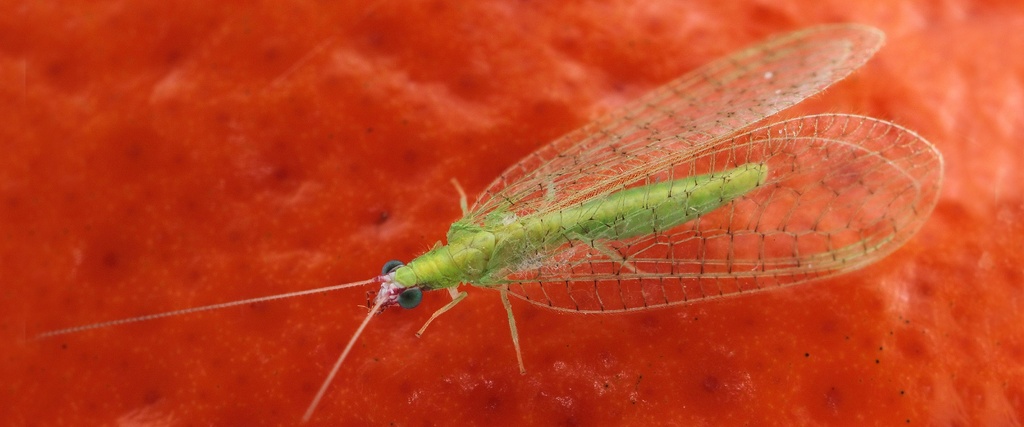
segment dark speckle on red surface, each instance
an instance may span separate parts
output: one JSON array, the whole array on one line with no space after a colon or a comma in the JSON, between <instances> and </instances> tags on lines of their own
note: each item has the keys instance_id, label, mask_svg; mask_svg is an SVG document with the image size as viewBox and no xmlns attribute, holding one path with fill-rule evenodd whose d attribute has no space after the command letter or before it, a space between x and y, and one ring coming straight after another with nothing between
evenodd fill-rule
<instances>
[{"instance_id":1,"label":"dark speckle on red surface","mask_svg":"<svg viewBox=\"0 0 1024 427\"><path fill-rule=\"evenodd\" d=\"M0 426L161 425L295 425L365 311L366 289L264 303L36 340L33 335L59 328L366 279L390 259L408 260L433 246L460 212L452 177L473 197L504 169L546 142L698 65L776 33L822 23L852 21L878 26L890 37L881 52L853 77L797 108L802 112L853 112L895 121L933 141L946 157L945 183L933 217L905 247L871 267L815 285L634 315L570 316L514 301L527 373L519 374L498 294L473 288L467 301L435 322L421 339L413 334L447 295L426 295L420 311L389 310L372 321L311 421L310 425L1015 425L1024 419L1024 330L1019 326L1024 284L1024 174L1022 84L1024 3L1000 1L906 1L896 6L834 0L555 3L406 1L289 3L139 2L112 1L26 2L0 16L0 294Z\"/></svg>"}]
</instances>

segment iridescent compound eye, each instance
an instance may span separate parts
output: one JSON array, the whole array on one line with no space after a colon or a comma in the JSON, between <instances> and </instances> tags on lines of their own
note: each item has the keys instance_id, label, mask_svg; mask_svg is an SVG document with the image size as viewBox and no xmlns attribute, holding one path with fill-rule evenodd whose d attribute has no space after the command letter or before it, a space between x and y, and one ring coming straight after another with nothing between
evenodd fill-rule
<instances>
[{"instance_id":1,"label":"iridescent compound eye","mask_svg":"<svg viewBox=\"0 0 1024 427\"><path fill-rule=\"evenodd\" d=\"M396 260L390 260L384 264L381 275L386 275L392 272L405 264L400 261Z\"/></svg>"},{"instance_id":2,"label":"iridescent compound eye","mask_svg":"<svg viewBox=\"0 0 1024 427\"><path fill-rule=\"evenodd\" d=\"M405 309L412 309L419 305L422 299L422 291L418 288L408 288L399 294L398 299L398 304Z\"/></svg>"}]
</instances>

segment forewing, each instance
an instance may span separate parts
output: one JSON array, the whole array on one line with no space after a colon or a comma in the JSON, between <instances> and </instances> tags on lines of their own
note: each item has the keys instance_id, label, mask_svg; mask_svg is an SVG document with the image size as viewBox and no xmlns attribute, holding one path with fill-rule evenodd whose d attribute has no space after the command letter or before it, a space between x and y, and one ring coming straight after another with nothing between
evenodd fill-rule
<instances>
[{"instance_id":1,"label":"forewing","mask_svg":"<svg viewBox=\"0 0 1024 427\"><path fill-rule=\"evenodd\" d=\"M478 199L467 218L479 224L496 211L504 215L513 214L519 217L550 212L603 196L644 175L651 162L662 160L669 154L690 152L795 104L841 79L860 66L881 46L884 35L874 28L854 25L832 25L813 28L773 38L699 68L632 102L616 112L589 124L532 153L498 177Z\"/></svg>"},{"instance_id":2,"label":"forewing","mask_svg":"<svg viewBox=\"0 0 1024 427\"><path fill-rule=\"evenodd\" d=\"M600 312L632 310L752 292L786 286L862 267L895 250L920 228L936 203L942 176L942 158L938 151L920 136L896 125L867 117L844 115L819 115L788 120L707 145L690 157L644 171L637 184L726 170L750 163L767 164L768 176L762 185L724 206L683 225L632 239L590 242L566 241L566 236L553 236L522 262L495 275L492 285L508 285L512 294L542 306L575 311Z\"/></svg>"}]
</instances>

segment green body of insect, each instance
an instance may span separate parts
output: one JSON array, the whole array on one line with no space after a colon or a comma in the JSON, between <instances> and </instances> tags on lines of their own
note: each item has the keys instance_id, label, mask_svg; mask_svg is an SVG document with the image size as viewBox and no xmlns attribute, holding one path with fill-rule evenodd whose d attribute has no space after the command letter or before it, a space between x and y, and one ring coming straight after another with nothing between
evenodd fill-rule
<instances>
[{"instance_id":1,"label":"green body of insect","mask_svg":"<svg viewBox=\"0 0 1024 427\"><path fill-rule=\"evenodd\" d=\"M460 282L488 287L493 279L491 273L509 265L521 263L527 257L568 241L598 242L604 240L620 240L667 230L720 207L763 183L768 171L764 164L748 164L727 171L629 188L572 208L541 215L517 219L508 212L498 211L489 215L483 226L475 225L464 219L454 223L447 234L448 245L437 247L395 270L394 283L406 287L419 286L429 290L456 287Z\"/></svg>"}]
</instances>

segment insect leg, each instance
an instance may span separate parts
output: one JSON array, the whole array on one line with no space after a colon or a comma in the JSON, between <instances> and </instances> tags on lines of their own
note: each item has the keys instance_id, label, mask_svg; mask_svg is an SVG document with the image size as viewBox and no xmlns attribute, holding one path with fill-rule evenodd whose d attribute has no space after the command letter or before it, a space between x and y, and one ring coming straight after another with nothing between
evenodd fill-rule
<instances>
[{"instance_id":1,"label":"insect leg","mask_svg":"<svg viewBox=\"0 0 1024 427\"><path fill-rule=\"evenodd\" d=\"M518 333L511 306L508 296L508 286L502 286L499 290L503 305L507 312L512 339L520 369L521 374L525 374L526 372L524 365L518 338Z\"/></svg>"},{"instance_id":2,"label":"insect leg","mask_svg":"<svg viewBox=\"0 0 1024 427\"><path fill-rule=\"evenodd\" d=\"M469 212L467 195L464 190L455 178L451 178L451 182L460 196L460 205L462 213L465 217Z\"/></svg>"},{"instance_id":3,"label":"insect leg","mask_svg":"<svg viewBox=\"0 0 1024 427\"><path fill-rule=\"evenodd\" d=\"M637 273L644 273L642 271L618 252L603 244L596 241L591 241L588 245L609 257L618 261L621 262L622 267Z\"/></svg>"},{"instance_id":4,"label":"insect leg","mask_svg":"<svg viewBox=\"0 0 1024 427\"><path fill-rule=\"evenodd\" d=\"M600 252L606 256L621 263L622 268L630 270L636 273L644 273L642 271L618 252L599 241L588 238L585 239L575 235L571 239L582 242Z\"/></svg>"},{"instance_id":5,"label":"insect leg","mask_svg":"<svg viewBox=\"0 0 1024 427\"><path fill-rule=\"evenodd\" d=\"M466 297L468 293L464 291L458 292L455 287L449 287L448 291L453 300L433 313L429 319L425 323L415 334L419 338L429 325L438 317L452 308Z\"/></svg>"}]
</instances>

